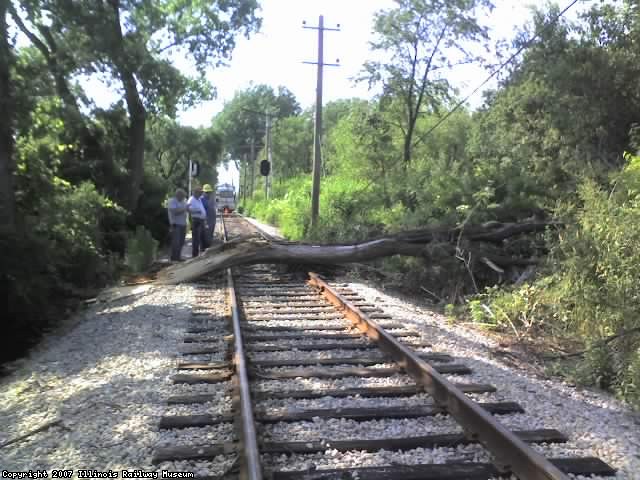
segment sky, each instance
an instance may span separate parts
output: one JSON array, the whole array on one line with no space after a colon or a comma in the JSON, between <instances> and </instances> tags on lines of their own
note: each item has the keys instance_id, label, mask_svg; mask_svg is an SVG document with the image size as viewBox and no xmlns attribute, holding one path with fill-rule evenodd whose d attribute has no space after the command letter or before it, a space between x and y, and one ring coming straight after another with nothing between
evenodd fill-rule
<instances>
[{"instance_id":1,"label":"sky","mask_svg":"<svg viewBox=\"0 0 640 480\"><path fill-rule=\"evenodd\" d=\"M261 0L261 15L264 21L260 32L249 39L239 38L229 67L220 67L207 76L217 88L218 96L216 100L204 103L180 116L182 122L191 126L209 125L213 116L222 109L224 102L230 100L235 92L253 84L284 85L295 94L304 109L315 103L316 67L301 62L317 60L317 31L303 28L302 22L306 21L308 26L317 24L319 15L323 15L326 28L340 26L340 32L325 32L324 42L325 62L333 62L339 58L340 67L325 67L324 72L323 99L325 103L339 98L358 97L370 97L366 82L354 83L352 79L361 71L364 61L376 57L369 49L369 42L374 38L371 32L374 12L393 7L393 0ZM490 27L492 40L512 38L516 28L525 24L531 15L530 7L546 5L546 0L495 0L496 9L481 21ZM460 69L454 73L457 86L464 92L473 90L487 74L481 67ZM570 12L569 18L595 1L580 1ZM561 8L568 4L569 0L559 1Z\"/></svg>"}]
</instances>

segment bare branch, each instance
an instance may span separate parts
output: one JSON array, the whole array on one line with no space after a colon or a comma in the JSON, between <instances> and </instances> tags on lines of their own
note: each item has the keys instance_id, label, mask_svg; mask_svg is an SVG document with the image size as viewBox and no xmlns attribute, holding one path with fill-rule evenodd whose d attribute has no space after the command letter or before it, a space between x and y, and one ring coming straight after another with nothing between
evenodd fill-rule
<instances>
[{"instance_id":1,"label":"bare branch","mask_svg":"<svg viewBox=\"0 0 640 480\"><path fill-rule=\"evenodd\" d=\"M427 80L428 76L431 71L431 68L434 57L437 52L447 30L449 26L445 25L440 33L432 51L428 61L423 75L419 96L416 105L416 113L420 110L424 96L425 91L427 86Z\"/></svg>"}]
</instances>

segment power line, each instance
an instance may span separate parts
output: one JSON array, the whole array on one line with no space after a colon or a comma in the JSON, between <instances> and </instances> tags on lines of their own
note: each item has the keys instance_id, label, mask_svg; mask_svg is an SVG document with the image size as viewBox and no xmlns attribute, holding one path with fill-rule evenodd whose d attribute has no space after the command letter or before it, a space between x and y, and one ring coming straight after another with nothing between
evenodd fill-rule
<instances>
[{"instance_id":1,"label":"power line","mask_svg":"<svg viewBox=\"0 0 640 480\"><path fill-rule=\"evenodd\" d=\"M437 128L443 123L456 111L462 106L487 83L501 71L501 70L515 59L538 38L544 30L555 23L570 9L580 0L573 0L549 23L542 28L540 32L537 33L521 46L514 54L501 64L480 84L469 94L464 99L459 102L443 117L421 137L421 141L425 139Z\"/></svg>"}]
</instances>

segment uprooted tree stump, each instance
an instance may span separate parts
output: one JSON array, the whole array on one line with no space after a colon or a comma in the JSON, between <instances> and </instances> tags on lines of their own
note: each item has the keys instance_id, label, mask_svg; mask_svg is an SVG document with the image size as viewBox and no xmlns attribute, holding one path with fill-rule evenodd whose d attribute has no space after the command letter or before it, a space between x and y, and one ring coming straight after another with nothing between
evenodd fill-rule
<instances>
[{"instance_id":1,"label":"uprooted tree stump","mask_svg":"<svg viewBox=\"0 0 640 480\"><path fill-rule=\"evenodd\" d=\"M471 258L498 272L507 267L535 265L538 258L519 258L504 253L500 249L508 239L519 235L540 232L551 227L558 227L558 223L540 222L509 223L489 222L484 224L451 227L439 226L403 232L353 244L321 245L282 241L266 240L257 236L243 236L226 243L210 248L201 256L167 268L159 273L156 282L162 284L177 284L195 279L207 273L242 265L265 263L332 265L367 261L393 255L403 255L423 258L432 261L447 257L455 256L466 261Z\"/></svg>"}]
</instances>

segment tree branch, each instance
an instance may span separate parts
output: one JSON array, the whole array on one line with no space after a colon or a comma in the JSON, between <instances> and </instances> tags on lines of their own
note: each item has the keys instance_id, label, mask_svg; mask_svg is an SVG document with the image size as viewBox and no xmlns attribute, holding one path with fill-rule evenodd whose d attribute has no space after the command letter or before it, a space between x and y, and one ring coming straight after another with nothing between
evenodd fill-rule
<instances>
[{"instance_id":1,"label":"tree branch","mask_svg":"<svg viewBox=\"0 0 640 480\"><path fill-rule=\"evenodd\" d=\"M27 28L20 16L19 16L12 3L10 1L9 6L9 11L12 18L18 27L27 37L33 44L43 55L48 62L51 57L49 50L42 40L41 40L32 32Z\"/></svg>"},{"instance_id":2,"label":"tree branch","mask_svg":"<svg viewBox=\"0 0 640 480\"><path fill-rule=\"evenodd\" d=\"M414 53L412 59L411 68L411 72L409 85L409 89L407 93L406 100L408 124L412 124L414 117L413 103L414 89L414 81L417 68L418 59L419 41L417 33L413 45ZM417 107L415 111L416 112L420 109Z\"/></svg>"},{"instance_id":3,"label":"tree branch","mask_svg":"<svg viewBox=\"0 0 640 480\"><path fill-rule=\"evenodd\" d=\"M173 173L180 160L180 158L179 157L175 157L170 166L169 171L167 175L167 179L169 179Z\"/></svg>"},{"instance_id":4,"label":"tree branch","mask_svg":"<svg viewBox=\"0 0 640 480\"><path fill-rule=\"evenodd\" d=\"M167 50L176 46L180 44L181 43L177 40L175 40L175 41L163 47L161 47L158 51L157 49L157 53L162 53Z\"/></svg>"},{"instance_id":5,"label":"tree branch","mask_svg":"<svg viewBox=\"0 0 640 480\"><path fill-rule=\"evenodd\" d=\"M445 25L440 33L432 51L426 66L422 80L420 91L416 105L416 111L417 113L420 109L426 88L428 74L431 72L432 63L435 56L449 26Z\"/></svg>"},{"instance_id":6,"label":"tree branch","mask_svg":"<svg viewBox=\"0 0 640 480\"><path fill-rule=\"evenodd\" d=\"M23 434L17 437L4 442L0 444L0 448L3 448L7 446L21 441L26 439L35 434L49 429L56 426L62 426L62 420L59 418L45 422L43 425L42 425Z\"/></svg>"},{"instance_id":7,"label":"tree branch","mask_svg":"<svg viewBox=\"0 0 640 480\"><path fill-rule=\"evenodd\" d=\"M58 96L61 98L70 113L82 126L85 135L88 135L83 118L76 99L69 88L65 74L62 70L58 61L58 52L57 45L49 28L41 25L36 25L36 27L43 36L45 40L43 41L34 33L29 30L20 17L14 7L10 4L9 8L12 18L21 31L27 36L32 43L41 53L44 57L50 72L54 79Z\"/></svg>"},{"instance_id":8,"label":"tree branch","mask_svg":"<svg viewBox=\"0 0 640 480\"><path fill-rule=\"evenodd\" d=\"M554 360L565 359L573 357L581 356L597 348L602 347L610 343L619 338L632 334L636 333L640 333L640 327L636 327L628 330L625 330L594 343L591 347L577 352L565 354L545 356L544 358L548 360Z\"/></svg>"}]
</instances>

